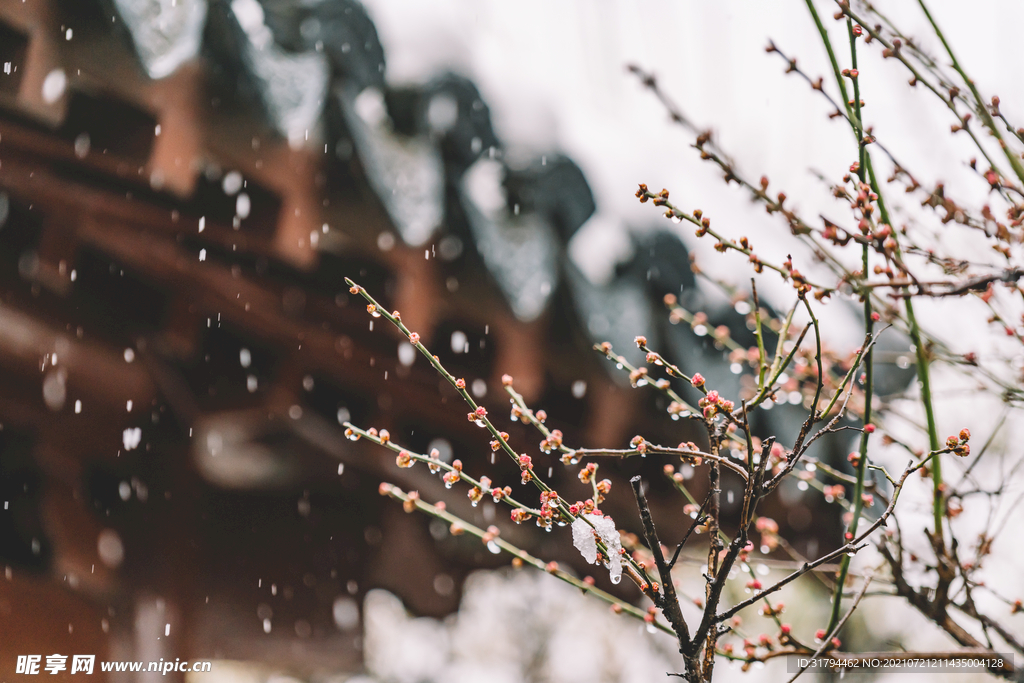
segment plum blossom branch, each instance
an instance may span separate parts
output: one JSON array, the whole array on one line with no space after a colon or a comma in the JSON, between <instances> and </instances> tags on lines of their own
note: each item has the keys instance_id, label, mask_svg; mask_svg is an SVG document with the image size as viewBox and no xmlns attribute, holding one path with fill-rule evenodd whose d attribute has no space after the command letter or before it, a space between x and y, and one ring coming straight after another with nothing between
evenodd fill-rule
<instances>
[{"instance_id":1,"label":"plum blossom branch","mask_svg":"<svg viewBox=\"0 0 1024 683\"><path fill-rule=\"evenodd\" d=\"M670 635L675 635L673 630L662 622L652 621L649 613L598 588L585 579L582 580L559 568L556 562L544 562L501 538L494 528L485 531L448 512L443 502L431 504L421 500L415 492L406 493L391 484L381 483L380 493L403 502L406 511L420 511L449 523L453 534L467 533L477 538L490 542L522 563L528 564L557 578L611 605L616 613L627 615L650 624L655 628Z\"/></svg>"}]
</instances>

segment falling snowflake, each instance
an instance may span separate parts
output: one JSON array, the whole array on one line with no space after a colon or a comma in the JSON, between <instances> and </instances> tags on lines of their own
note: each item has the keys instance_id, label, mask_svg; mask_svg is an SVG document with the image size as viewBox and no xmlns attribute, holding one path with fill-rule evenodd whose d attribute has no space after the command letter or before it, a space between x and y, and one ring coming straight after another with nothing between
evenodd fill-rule
<instances>
[{"instance_id":1,"label":"falling snowflake","mask_svg":"<svg viewBox=\"0 0 1024 683\"><path fill-rule=\"evenodd\" d=\"M133 428L128 428L123 431L123 445L126 451L134 450L136 448L140 445L142 433L140 428L137 427Z\"/></svg>"}]
</instances>

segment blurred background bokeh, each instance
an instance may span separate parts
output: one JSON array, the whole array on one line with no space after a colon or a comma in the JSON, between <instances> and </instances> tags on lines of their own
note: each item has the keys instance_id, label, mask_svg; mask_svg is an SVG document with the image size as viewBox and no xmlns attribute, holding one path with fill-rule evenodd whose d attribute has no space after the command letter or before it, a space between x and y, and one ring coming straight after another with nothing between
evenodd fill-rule
<instances>
[{"instance_id":1,"label":"blurred background bokeh","mask_svg":"<svg viewBox=\"0 0 1024 683\"><path fill-rule=\"evenodd\" d=\"M394 331L371 319L343 282L350 276L401 316L495 414L504 413L503 373L577 445L622 446L636 432L667 444L699 438L589 347L606 339L635 360L637 333L726 393L741 389L737 365L707 332L723 324L742 347L751 345L747 304L697 284L688 263L702 248L631 196L637 181L676 188L767 237L785 232L706 171L660 107L624 69L631 62L655 69L695 118L715 128L750 167L828 200L807 168L842 168L849 152L826 110L763 55L768 36L822 60L800 8L660 4L419 2L335 0L0 0L0 569L0 677L10 681L18 654L95 654L98 660L214 660L213 671L188 680L419 681L654 680L675 667L671 642L542 575L508 569L509 560L377 496L380 480L417 490L478 524L500 524L504 535L538 555L589 572L561 529L547 535L507 523L507 512L485 500L478 508L420 468L399 471L386 454L343 438L341 422L388 428L395 439L424 453L433 447L502 483L518 480L516 466L495 459L452 392ZM837 545L841 520L819 495L793 484L768 509L798 553L813 557ZM649 475L656 514L677 502L656 461L602 466L617 484L605 508L624 528L639 531L625 479L639 472ZM901 393L913 377L905 341L891 335L883 352L885 393ZM827 312L833 343L842 350L860 343L855 310L842 300ZM764 434L796 434L802 409L785 401L755 418ZM1009 41L973 44L971 59L1000 61L996 76L1024 66ZM704 325L671 325L660 302L667 292L710 315ZM812 584L788 595L807 608L792 621L809 627L824 613L823 593ZM861 646L884 649L904 635L895 625L858 631ZM551 455L537 455L563 495L582 484ZM845 468L846 442L824 443L818 457ZM937 153L917 137L902 152L928 165ZM533 452L540 437L507 422L514 439ZM640 592L596 575L598 584L634 601ZM897 85L878 99L916 110ZM902 113L893 126L945 126ZM757 571L786 567L784 559L767 554ZM969 36L985 15L954 29ZM150 680L145 675L109 674L109 680Z\"/></svg>"}]
</instances>

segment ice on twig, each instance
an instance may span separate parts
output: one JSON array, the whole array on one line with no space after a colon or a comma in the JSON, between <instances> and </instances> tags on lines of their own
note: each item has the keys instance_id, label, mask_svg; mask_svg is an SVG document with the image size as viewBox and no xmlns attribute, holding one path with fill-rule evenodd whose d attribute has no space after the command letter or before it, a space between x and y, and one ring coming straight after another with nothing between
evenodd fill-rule
<instances>
[{"instance_id":1,"label":"ice on twig","mask_svg":"<svg viewBox=\"0 0 1024 683\"><path fill-rule=\"evenodd\" d=\"M597 560L597 538L603 541L608 551L608 567L612 581L617 583L621 576L621 544L620 537L613 520L609 517L593 514L579 516L572 524L573 544L590 564L595 564Z\"/></svg>"}]
</instances>

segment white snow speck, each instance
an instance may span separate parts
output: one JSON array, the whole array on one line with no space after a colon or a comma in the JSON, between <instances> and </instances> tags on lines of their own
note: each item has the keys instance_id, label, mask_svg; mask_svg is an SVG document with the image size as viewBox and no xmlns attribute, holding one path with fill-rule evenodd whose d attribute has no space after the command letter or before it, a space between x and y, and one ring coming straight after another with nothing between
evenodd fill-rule
<instances>
[{"instance_id":1,"label":"white snow speck","mask_svg":"<svg viewBox=\"0 0 1024 683\"><path fill-rule=\"evenodd\" d=\"M407 367L412 365L415 360L417 351L413 345L407 342L401 342L398 348L398 355L399 361L402 365Z\"/></svg>"},{"instance_id":2,"label":"white snow speck","mask_svg":"<svg viewBox=\"0 0 1024 683\"><path fill-rule=\"evenodd\" d=\"M134 428L126 428L123 432L123 445L126 451L131 451L138 447L141 441L141 428L136 427Z\"/></svg>"},{"instance_id":3,"label":"white snow speck","mask_svg":"<svg viewBox=\"0 0 1024 683\"><path fill-rule=\"evenodd\" d=\"M468 353L469 349L469 343L467 335L463 332L458 330L452 333L451 338L451 348L454 353Z\"/></svg>"},{"instance_id":4,"label":"white snow speck","mask_svg":"<svg viewBox=\"0 0 1024 683\"><path fill-rule=\"evenodd\" d=\"M225 194L232 196L236 194L242 189L244 181L242 175L237 171L231 171L225 175L222 181L222 188Z\"/></svg>"},{"instance_id":5,"label":"white snow speck","mask_svg":"<svg viewBox=\"0 0 1024 683\"><path fill-rule=\"evenodd\" d=\"M62 97L66 89L67 83L67 77L65 73L62 69L56 69L49 72L45 78L42 87L42 94L44 101L48 104L53 104Z\"/></svg>"},{"instance_id":6,"label":"white snow speck","mask_svg":"<svg viewBox=\"0 0 1024 683\"><path fill-rule=\"evenodd\" d=\"M81 159L87 156L91 147L91 140L89 134L84 132L75 137L74 143L74 150L77 157Z\"/></svg>"},{"instance_id":7,"label":"white snow speck","mask_svg":"<svg viewBox=\"0 0 1024 683\"><path fill-rule=\"evenodd\" d=\"M236 199L236 215L241 219L245 219L250 215L251 209L251 199L247 193L240 193Z\"/></svg>"}]
</instances>

